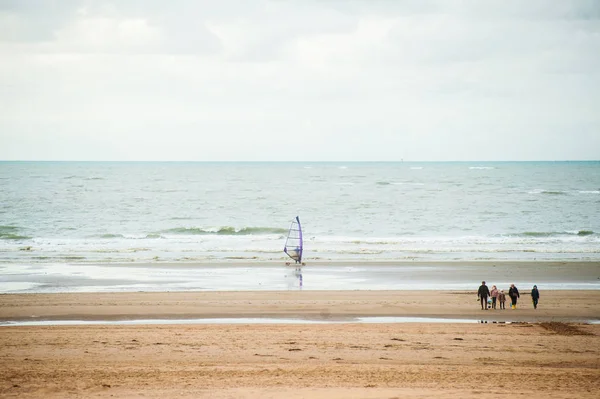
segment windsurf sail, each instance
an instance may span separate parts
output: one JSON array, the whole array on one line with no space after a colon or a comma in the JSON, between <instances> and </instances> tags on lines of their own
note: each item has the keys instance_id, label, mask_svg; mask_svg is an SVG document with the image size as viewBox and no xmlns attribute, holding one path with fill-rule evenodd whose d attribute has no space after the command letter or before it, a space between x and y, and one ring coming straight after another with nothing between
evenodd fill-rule
<instances>
[{"instance_id":1,"label":"windsurf sail","mask_svg":"<svg viewBox=\"0 0 600 399\"><path fill-rule=\"evenodd\" d=\"M287 238L285 243L284 252L297 263L302 263L303 243L302 231L300 221L298 215L292 222L289 230Z\"/></svg>"}]
</instances>

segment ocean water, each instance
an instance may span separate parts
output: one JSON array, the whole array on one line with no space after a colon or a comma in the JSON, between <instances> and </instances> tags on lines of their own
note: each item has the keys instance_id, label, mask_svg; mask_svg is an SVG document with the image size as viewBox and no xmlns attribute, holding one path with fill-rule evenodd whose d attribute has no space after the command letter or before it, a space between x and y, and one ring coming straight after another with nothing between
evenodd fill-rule
<instances>
[{"instance_id":1,"label":"ocean water","mask_svg":"<svg viewBox=\"0 0 600 399\"><path fill-rule=\"evenodd\" d=\"M87 263L209 263L286 261L283 247L288 228L294 216L299 215L304 230L306 262L392 260L436 261L485 260L600 260L600 162L396 163L225 163L0 162L0 263L39 266Z\"/></svg>"}]
</instances>

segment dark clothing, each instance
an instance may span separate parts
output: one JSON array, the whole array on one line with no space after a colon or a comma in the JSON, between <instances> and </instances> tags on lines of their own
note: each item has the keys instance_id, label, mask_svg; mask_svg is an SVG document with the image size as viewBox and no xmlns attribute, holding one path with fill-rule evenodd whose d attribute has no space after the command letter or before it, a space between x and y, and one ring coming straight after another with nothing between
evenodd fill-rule
<instances>
[{"instance_id":1,"label":"dark clothing","mask_svg":"<svg viewBox=\"0 0 600 399\"><path fill-rule=\"evenodd\" d=\"M492 297L492 308L495 309L496 309L497 297Z\"/></svg>"},{"instance_id":2,"label":"dark clothing","mask_svg":"<svg viewBox=\"0 0 600 399\"><path fill-rule=\"evenodd\" d=\"M490 296L490 292L487 286L485 285L481 285L478 290L478 297L484 297L486 298Z\"/></svg>"},{"instance_id":3,"label":"dark clothing","mask_svg":"<svg viewBox=\"0 0 600 399\"><path fill-rule=\"evenodd\" d=\"M514 296L518 298L520 297L518 290L516 287L511 287L508 294L510 297Z\"/></svg>"},{"instance_id":4,"label":"dark clothing","mask_svg":"<svg viewBox=\"0 0 600 399\"><path fill-rule=\"evenodd\" d=\"M478 292L478 296L480 300L482 309L487 309L487 299L490 295L490 292L488 288L485 284L483 284L479 287Z\"/></svg>"},{"instance_id":5,"label":"dark clothing","mask_svg":"<svg viewBox=\"0 0 600 399\"><path fill-rule=\"evenodd\" d=\"M514 308L515 307L517 303L517 299L520 298L520 295L517 288L515 287L511 287L509 290L509 296L511 299L511 304Z\"/></svg>"},{"instance_id":6,"label":"dark clothing","mask_svg":"<svg viewBox=\"0 0 600 399\"><path fill-rule=\"evenodd\" d=\"M534 309L537 309L537 305L540 297L539 292L537 289L538 288L533 288L531 292L531 295L533 303Z\"/></svg>"}]
</instances>

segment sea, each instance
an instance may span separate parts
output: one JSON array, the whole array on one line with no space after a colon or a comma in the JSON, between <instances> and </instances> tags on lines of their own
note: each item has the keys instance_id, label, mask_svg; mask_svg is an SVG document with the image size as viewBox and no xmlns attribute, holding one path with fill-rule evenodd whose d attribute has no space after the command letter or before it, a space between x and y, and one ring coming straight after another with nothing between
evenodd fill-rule
<instances>
[{"instance_id":1,"label":"sea","mask_svg":"<svg viewBox=\"0 0 600 399\"><path fill-rule=\"evenodd\" d=\"M0 293L267 290L405 290L474 290L484 278L507 289L511 282L543 289L600 289L600 276L567 269L542 274L529 267L516 271L510 266L478 269L472 262L594 261L600 271L600 162L218 162L0 162ZM295 270L282 248L294 217L299 216L303 229L305 266Z\"/></svg>"},{"instance_id":2,"label":"sea","mask_svg":"<svg viewBox=\"0 0 600 399\"><path fill-rule=\"evenodd\" d=\"M307 264L330 262L412 261L417 262L452 261L600 261L600 161L581 162L40 162L0 162L0 267L26 267L44 271L80 265L198 264L223 265L234 262L246 264L289 261L282 249L292 220L298 215L302 224L304 239L304 259Z\"/></svg>"}]
</instances>

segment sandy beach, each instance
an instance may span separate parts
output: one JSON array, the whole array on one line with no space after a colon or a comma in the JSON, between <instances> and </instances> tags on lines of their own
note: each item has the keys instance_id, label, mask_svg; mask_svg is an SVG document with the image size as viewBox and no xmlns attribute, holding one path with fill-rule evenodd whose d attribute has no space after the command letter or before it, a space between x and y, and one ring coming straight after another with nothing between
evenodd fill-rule
<instances>
[{"instance_id":1,"label":"sandy beach","mask_svg":"<svg viewBox=\"0 0 600 399\"><path fill-rule=\"evenodd\" d=\"M173 397L198 398L423 398L443 395L450 398L503 397L514 391L522 395L541 394L550 398L593 398L600 388L600 325L580 322L600 319L600 291L543 291L539 310L533 310L527 295L523 295L518 309L480 311L474 292L376 291L126 293L0 295L0 320L84 320L173 319L225 317L279 317L338 321L331 324L261 324L13 326L0 326L0 393L2 397L156 398ZM350 322L354 317L391 315L488 320L488 323L405 323L363 324Z\"/></svg>"},{"instance_id":2,"label":"sandy beach","mask_svg":"<svg viewBox=\"0 0 600 399\"><path fill-rule=\"evenodd\" d=\"M600 319L600 290L577 290L573 291L543 291L539 309L533 310L529 294L523 292L516 312L510 309L481 311L475 291L307 291L237 292L231 291L213 292L131 293L0 294L0 321L71 320L189 319L206 318L290 318L332 321L349 321L357 317L419 317L500 321L549 321L586 322Z\"/></svg>"}]
</instances>

